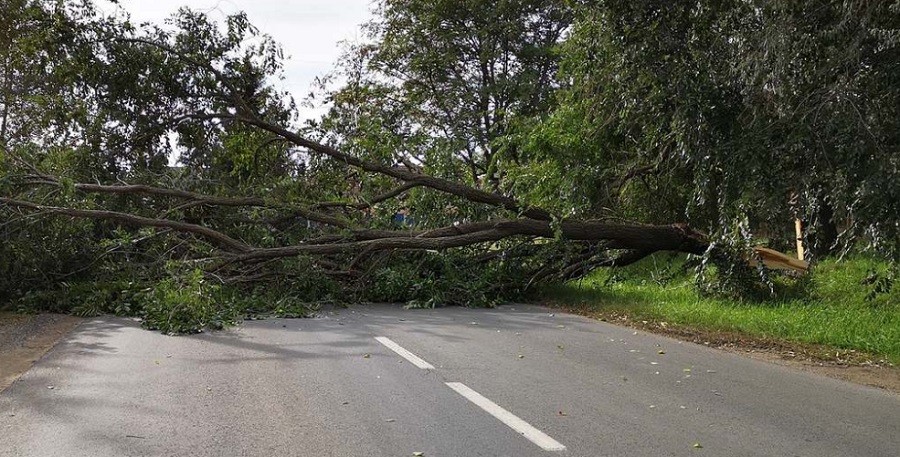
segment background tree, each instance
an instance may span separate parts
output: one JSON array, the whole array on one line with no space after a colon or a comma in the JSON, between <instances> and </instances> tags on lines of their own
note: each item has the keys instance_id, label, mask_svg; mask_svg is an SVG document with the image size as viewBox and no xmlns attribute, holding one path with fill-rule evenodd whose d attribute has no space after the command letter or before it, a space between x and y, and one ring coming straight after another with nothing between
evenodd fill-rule
<instances>
[{"instance_id":1,"label":"background tree","mask_svg":"<svg viewBox=\"0 0 900 457\"><path fill-rule=\"evenodd\" d=\"M896 167L888 166L898 154L895 110L898 104L897 61L898 5L887 2L714 2L669 2L665 6L652 2L601 1L579 4L575 28L564 46L563 79L567 84L559 107L523 134L524 147L545 170L540 179L562 179L578 167L584 174L567 188L567 200L578 202L587 212L606 211L618 217L648 221L682 220L719 237L740 238L754 231L768 234L776 244L788 233L795 214L812 222L809 234L817 252L826 254L836 247L837 227L841 227L843 247L867 243L893 253L895 233L884 221L896 219ZM541 201L556 199L549 193Z\"/></svg>"}]
</instances>

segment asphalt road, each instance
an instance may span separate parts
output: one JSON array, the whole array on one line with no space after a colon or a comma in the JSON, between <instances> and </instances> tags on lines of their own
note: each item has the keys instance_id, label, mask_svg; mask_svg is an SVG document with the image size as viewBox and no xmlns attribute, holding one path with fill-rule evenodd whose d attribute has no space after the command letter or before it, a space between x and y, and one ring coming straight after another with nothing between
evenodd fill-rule
<instances>
[{"instance_id":1,"label":"asphalt road","mask_svg":"<svg viewBox=\"0 0 900 457\"><path fill-rule=\"evenodd\" d=\"M169 337L140 329L132 319L102 318L84 322L0 396L0 456L373 456L514 456L900 456L900 396L649 334L531 306L507 306L492 310L445 309L409 310L388 306L366 306L337 311L316 319L253 321L228 331L184 337ZM404 358L384 343L404 349L422 360Z\"/></svg>"}]
</instances>

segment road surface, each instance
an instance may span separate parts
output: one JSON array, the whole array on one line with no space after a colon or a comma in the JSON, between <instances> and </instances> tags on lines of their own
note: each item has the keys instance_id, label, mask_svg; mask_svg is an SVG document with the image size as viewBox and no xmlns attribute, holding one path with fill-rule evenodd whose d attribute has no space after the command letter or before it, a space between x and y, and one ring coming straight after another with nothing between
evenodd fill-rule
<instances>
[{"instance_id":1,"label":"road surface","mask_svg":"<svg viewBox=\"0 0 900 457\"><path fill-rule=\"evenodd\" d=\"M801 372L704 347L533 306L516 305L489 310L458 309L407 310L394 306L359 306L327 313L319 319L249 321L232 330L184 337L170 337L141 329L134 320L107 317L85 321L0 396L0 456L366 456L511 456L879 456L900 456L900 395Z\"/></svg>"}]
</instances>

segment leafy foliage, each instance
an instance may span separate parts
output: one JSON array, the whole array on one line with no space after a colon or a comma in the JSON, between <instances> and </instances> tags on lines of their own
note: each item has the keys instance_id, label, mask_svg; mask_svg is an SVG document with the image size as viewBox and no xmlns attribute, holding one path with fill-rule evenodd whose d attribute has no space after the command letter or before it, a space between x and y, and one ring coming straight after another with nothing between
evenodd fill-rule
<instances>
[{"instance_id":1,"label":"leafy foliage","mask_svg":"<svg viewBox=\"0 0 900 457\"><path fill-rule=\"evenodd\" d=\"M380 0L364 43L350 46L319 94L332 108L323 118L297 130L295 101L272 84L284 68L281 48L239 13L219 23L189 8L176 11L167 27L133 24L119 16L105 17L87 1L11 0L0 26L0 301L24 309L49 309L92 315L108 312L143 316L145 325L169 333L221 327L249 315L302 316L324 303L397 300L419 308L441 305L487 306L520 296L536 283L581 277L600 267L632 262L659 249L699 254L699 290L739 298L771 299L784 291L809 294L809 284L747 267L744 257L761 240L777 248L793 244L792 218L803 218L812 260L863 248L897 263L900 258L900 111L900 2L725 1L709 3L606 0L589 2ZM862 283L873 303L894 300L896 269L872 271Z\"/></svg>"},{"instance_id":2,"label":"leafy foliage","mask_svg":"<svg viewBox=\"0 0 900 457\"><path fill-rule=\"evenodd\" d=\"M816 253L828 253L839 244L850 248L862 243L890 254L896 249L896 208L898 140L896 107L900 106L897 36L900 25L900 6L886 2L722 2L701 5L688 1L661 3L611 0L579 3L576 23L564 48L561 74L567 83L558 108L541 121L529 124L520 141L540 168L520 171L517 181L540 188L532 175L560 189L565 203L589 212L604 211L620 217L650 221L683 220L731 243L740 239L747 228L773 240L787 238L786 222L796 215L809 223L808 237ZM577 167L578 179L565 179Z\"/></svg>"},{"instance_id":3,"label":"leafy foliage","mask_svg":"<svg viewBox=\"0 0 900 457\"><path fill-rule=\"evenodd\" d=\"M415 308L433 308L438 306L455 305L474 307L491 307L513 297L520 296L526 278L522 277L521 271L516 271L516 265L505 262L478 264L460 253L439 254L426 252L418 256L406 257L374 272L372 280L362 292L361 298L373 302L401 302Z\"/></svg>"}]
</instances>

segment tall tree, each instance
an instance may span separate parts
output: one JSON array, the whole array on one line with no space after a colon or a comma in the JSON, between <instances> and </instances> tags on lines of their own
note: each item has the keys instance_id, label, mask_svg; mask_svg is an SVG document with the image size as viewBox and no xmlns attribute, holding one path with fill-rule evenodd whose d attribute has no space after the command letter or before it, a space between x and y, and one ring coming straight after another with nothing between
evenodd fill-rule
<instances>
[{"instance_id":1,"label":"tall tree","mask_svg":"<svg viewBox=\"0 0 900 457\"><path fill-rule=\"evenodd\" d=\"M682 220L721 236L742 237L756 230L777 238L789 230L794 215L810 219L820 235L812 238L829 251L837 224L845 231L844 241L852 244L860 241L897 246L892 214L896 214L897 170L893 163L898 152L896 108L900 105L897 46L900 6L886 2L778 2L774 1L668 2L606 0L581 3L572 35L565 45L563 73L567 85L559 108L523 135L526 149L545 168L544 179L561 180L579 165L583 173L569 188L569 199L589 211L607 211L615 216L649 221Z\"/></svg>"},{"instance_id":2,"label":"tall tree","mask_svg":"<svg viewBox=\"0 0 900 457\"><path fill-rule=\"evenodd\" d=\"M335 107L323 126L349 146L358 141L367 149L371 144L366 138L390 139L386 146L398 161L425 165L433 173L497 190L502 171L496 164L512 127L519 119L546 111L553 103L559 57L556 50L572 20L571 9L562 3L527 0L507 0L495 2L463 1L384 0L378 4L375 19L366 25L368 42L350 49L342 62L346 84L330 96ZM513 156L515 151L504 151Z\"/></svg>"}]
</instances>

